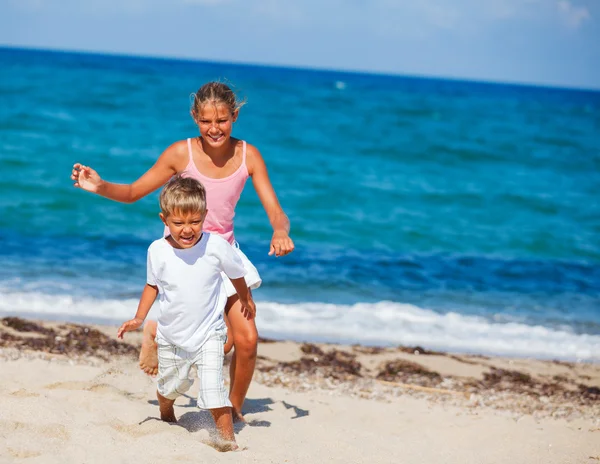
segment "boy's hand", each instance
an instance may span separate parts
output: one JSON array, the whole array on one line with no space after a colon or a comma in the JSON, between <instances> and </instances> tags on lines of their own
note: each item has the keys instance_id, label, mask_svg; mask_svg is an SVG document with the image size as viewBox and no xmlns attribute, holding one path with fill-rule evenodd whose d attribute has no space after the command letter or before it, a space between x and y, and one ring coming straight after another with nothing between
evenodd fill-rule
<instances>
[{"instance_id":1,"label":"boy's hand","mask_svg":"<svg viewBox=\"0 0 600 464\"><path fill-rule=\"evenodd\" d=\"M122 324L122 326L118 329L117 336L118 338L123 339L123 337L126 332L133 331L139 328L140 328L144 321L143 320L138 318L134 318L134 319L128 321Z\"/></svg>"},{"instance_id":2,"label":"boy's hand","mask_svg":"<svg viewBox=\"0 0 600 464\"><path fill-rule=\"evenodd\" d=\"M252 298L251 298L246 301L239 301L241 302L243 315L249 320L255 318L256 314L256 307L254 302Z\"/></svg>"},{"instance_id":3,"label":"boy's hand","mask_svg":"<svg viewBox=\"0 0 600 464\"><path fill-rule=\"evenodd\" d=\"M292 240L286 232L281 230L279 230L274 232L271 241L269 255L275 254L276 257L284 256L290 253L295 249L294 244Z\"/></svg>"},{"instance_id":4,"label":"boy's hand","mask_svg":"<svg viewBox=\"0 0 600 464\"><path fill-rule=\"evenodd\" d=\"M95 170L87 166L85 166L79 163L75 163L73 167L71 178L74 182L74 186L93 193L97 192L102 182L101 178Z\"/></svg>"}]
</instances>

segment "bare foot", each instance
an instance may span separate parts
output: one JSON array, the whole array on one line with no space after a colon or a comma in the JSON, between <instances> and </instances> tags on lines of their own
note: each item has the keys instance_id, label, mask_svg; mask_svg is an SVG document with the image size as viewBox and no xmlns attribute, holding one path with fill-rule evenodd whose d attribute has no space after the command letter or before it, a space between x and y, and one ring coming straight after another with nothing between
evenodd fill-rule
<instances>
[{"instance_id":1,"label":"bare foot","mask_svg":"<svg viewBox=\"0 0 600 464\"><path fill-rule=\"evenodd\" d=\"M144 325L143 334L143 338L139 358L139 366L147 375L154 376L158 374L158 358L157 349L158 347L155 341L156 331L156 321L149 321Z\"/></svg>"},{"instance_id":2,"label":"bare foot","mask_svg":"<svg viewBox=\"0 0 600 464\"><path fill-rule=\"evenodd\" d=\"M221 439L217 440L212 444L215 449L220 452L224 452L235 451L239 450L239 447L235 441L229 441Z\"/></svg>"},{"instance_id":3,"label":"bare foot","mask_svg":"<svg viewBox=\"0 0 600 464\"><path fill-rule=\"evenodd\" d=\"M170 423L176 423L177 421L176 417L174 413L174 407L175 399L170 399L163 397L157 390L157 396L160 414L161 420Z\"/></svg>"},{"instance_id":4,"label":"bare foot","mask_svg":"<svg viewBox=\"0 0 600 464\"><path fill-rule=\"evenodd\" d=\"M168 423L177 423L176 415L175 417L173 406L172 408L171 406L170 411L160 412L161 420Z\"/></svg>"},{"instance_id":5,"label":"bare foot","mask_svg":"<svg viewBox=\"0 0 600 464\"><path fill-rule=\"evenodd\" d=\"M234 423L246 423L246 421L243 415L239 412L234 409L232 409L232 418Z\"/></svg>"},{"instance_id":6,"label":"bare foot","mask_svg":"<svg viewBox=\"0 0 600 464\"><path fill-rule=\"evenodd\" d=\"M159 408L161 420L165 422L172 423L176 423L177 421L176 417L174 413L174 400L169 400L157 394L159 401Z\"/></svg>"}]
</instances>

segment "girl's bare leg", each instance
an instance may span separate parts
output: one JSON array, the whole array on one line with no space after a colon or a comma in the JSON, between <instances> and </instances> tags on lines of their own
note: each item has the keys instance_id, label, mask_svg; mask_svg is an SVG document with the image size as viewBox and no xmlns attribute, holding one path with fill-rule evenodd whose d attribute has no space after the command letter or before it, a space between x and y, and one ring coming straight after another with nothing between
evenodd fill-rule
<instances>
[{"instance_id":1,"label":"girl's bare leg","mask_svg":"<svg viewBox=\"0 0 600 464\"><path fill-rule=\"evenodd\" d=\"M227 328L227 338L226 342L224 346L224 354L226 355L230 352L233 347L233 334L230 322L227 315L228 314L224 314L224 318Z\"/></svg>"},{"instance_id":2,"label":"girl's bare leg","mask_svg":"<svg viewBox=\"0 0 600 464\"><path fill-rule=\"evenodd\" d=\"M230 400L233 406L232 412L234 421L243 420L242 411L243 404L254 373L257 353L258 334L254 319L248 319L246 315L242 312L242 307L237 295L234 295L229 298L225 309L231 329L230 333L235 348L230 367Z\"/></svg>"},{"instance_id":3,"label":"girl's bare leg","mask_svg":"<svg viewBox=\"0 0 600 464\"><path fill-rule=\"evenodd\" d=\"M175 416L173 407L175 400L171 400L164 397L157 392L157 397L159 405L161 420L171 423L176 423L177 421Z\"/></svg>"},{"instance_id":4,"label":"girl's bare leg","mask_svg":"<svg viewBox=\"0 0 600 464\"><path fill-rule=\"evenodd\" d=\"M228 406L222 408L212 409L210 410L216 425L216 427L220 437L220 441L214 445L218 451L232 451L238 449L235 439L231 410Z\"/></svg>"},{"instance_id":5,"label":"girl's bare leg","mask_svg":"<svg viewBox=\"0 0 600 464\"><path fill-rule=\"evenodd\" d=\"M143 330L143 338L139 358L139 367L147 374L153 376L158 373L158 356L157 349L158 347L155 341L157 330L157 322L153 320L146 320Z\"/></svg>"}]
</instances>

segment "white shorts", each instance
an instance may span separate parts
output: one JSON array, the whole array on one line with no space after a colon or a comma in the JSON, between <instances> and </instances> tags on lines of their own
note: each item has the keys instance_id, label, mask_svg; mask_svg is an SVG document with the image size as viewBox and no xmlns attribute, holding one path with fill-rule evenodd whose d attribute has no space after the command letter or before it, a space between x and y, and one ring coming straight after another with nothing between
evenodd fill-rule
<instances>
[{"instance_id":1,"label":"white shorts","mask_svg":"<svg viewBox=\"0 0 600 464\"><path fill-rule=\"evenodd\" d=\"M197 406L202 409L213 409L232 406L228 396L228 392L225 387L223 375L224 347L227 337L227 331L225 327L212 333L207 340L197 352L189 352L173 345L158 344L158 370L157 389L159 394L168 399L174 400L190 389L194 382L191 370L195 369L200 383L200 387L197 400Z\"/></svg>"},{"instance_id":2,"label":"white shorts","mask_svg":"<svg viewBox=\"0 0 600 464\"><path fill-rule=\"evenodd\" d=\"M238 243L234 242L232 246L242 260L246 273L244 277L248 288L253 289L260 287L262 280L256 268L241 250ZM223 282L225 287L227 297L229 297L236 294L236 290L230 280L225 273L222 273Z\"/></svg>"}]
</instances>

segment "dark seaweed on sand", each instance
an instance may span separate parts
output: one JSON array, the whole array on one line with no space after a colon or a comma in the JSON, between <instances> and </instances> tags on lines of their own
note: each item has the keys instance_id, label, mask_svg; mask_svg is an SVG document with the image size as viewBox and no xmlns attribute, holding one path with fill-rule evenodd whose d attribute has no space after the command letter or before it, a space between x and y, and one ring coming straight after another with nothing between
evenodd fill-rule
<instances>
[{"instance_id":1,"label":"dark seaweed on sand","mask_svg":"<svg viewBox=\"0 0 600 464\"><path fill-rule=\"evenodd\" d=\"M130 344L118 341L93 328L76 324L63 324L54 329L45 327L33 322L14 317L7 317L2 319L2 325L20 333L27 334L22 336L4 331L0 332L0 346L34 350L54 354L95 356L105 360L114 355L137 355L139 349Z\"/></svg>"},{"instance_id":2,"label":"dark seaweed on sand","mask_svg":"<svg viewBox=\"0 0 600 464\"><path fill-rule=\"evenodd\" d=\"M313 355L322 356L324 355L324 351L316 345L307 343L304 343L300 348L301 351L306 354Z\"/></svg>"},{"instance_id":3,"label":"dark seaweed on sand","mask_svg":"<svg viewBox=\"0 0 600 464\"><path fill-rule=\"evenodd\" d=\"M361 376L361 364L355 360L356 356L352 354L334 349L326 353L314 344L303 344L300 350L307 355L298 360L291 362L282 362L275 366L264 367L260 370L267 371L278 369L297 374L302 373L313 374L318 372L337 380L348 380Z\"/></svg>"},{"instance_id":4,"label":"dark seaweed on sand","mask_svg":"<svg viewBox=\"0 0 600 464\"><path fill-rule=\"evenodd\" d=\"M399 345L398 350L405 353L424 355L431 355L446 356L447 354L448 353L438 351L428 350L425 349L419 346L410 347L408 346L400 346Z\"/></svg>"},{"instance_id":5,"label":"dark seaweed on sand","mask_svg":"<svg viewBox=\"0 0 600 464\"><path fill-rule=\"evenodd\" d=\"M551 381L538 380L526 373L513 370L502 369L491 367L489 372L483 372L483 378L479 380L445 376L429 370L422 365L401 359L385 363L376 377L378 380L430 387L439 387L445 378L451 381L453 390L481 394L506 392L519 394L538 400L543 397L552 398L560 402L569 401L582 405L589 405L600 401L600 388L567 381L566 377L554 376Z\"/></svg>"},{"instance_id":6,"label":"dark seaweed on sand","mask_svg":"<svg viewBox=\"0 0 600 464\"><path fill-rule=\"evenodd\" d=\"M554 376L551 382L537 380L525 373L512 370L502 369L492 367L490 371L483 374L483 379L478 381L472 381L465 384L469 391L495 391L500 392L505 391L527 395L534 398L547 397L551 397L574 401L580 404L589 404L600 401L600 389L596 387L582 384L574 386L567 382L565 377L559 376Z\"/></svg>"},{"instance_id":7,"label":"dark seaweed on sand","mask_svg":"<svg viewBox=\"0 0 600 464\"><path fill-rule=\"evenodd\" d=\"M373 346L352 345L352 350L362 354L373 355L382 353L386 351L386 349L382 347L374 346Z\"/></svg>"},{"instance_id":8,"label":"dark seaweed on sand","mask_svg":"<svg viewBox=\"0 0 600 464\"><path fill-rule=\"evenodd\" d=\"M430 387L439 385L443 379L439 373L431 371L419 364L401 359L390 361L384 364L376 377L379 380L404 383Z\"/></svg>"},{"instance_id":9,"label":"dark seaweed on sand","mask_svg":"<svg viewBox=\"0 0 600 464\"><path fill-rule=\"evenodd\" d=\"M54 330L46 328L34 322L26 320L16 317L6 317L2 319L3 325L12 329L19 332L32 332L46 335L50 335L54 334Z\"/></svg>"}]
</instances>

